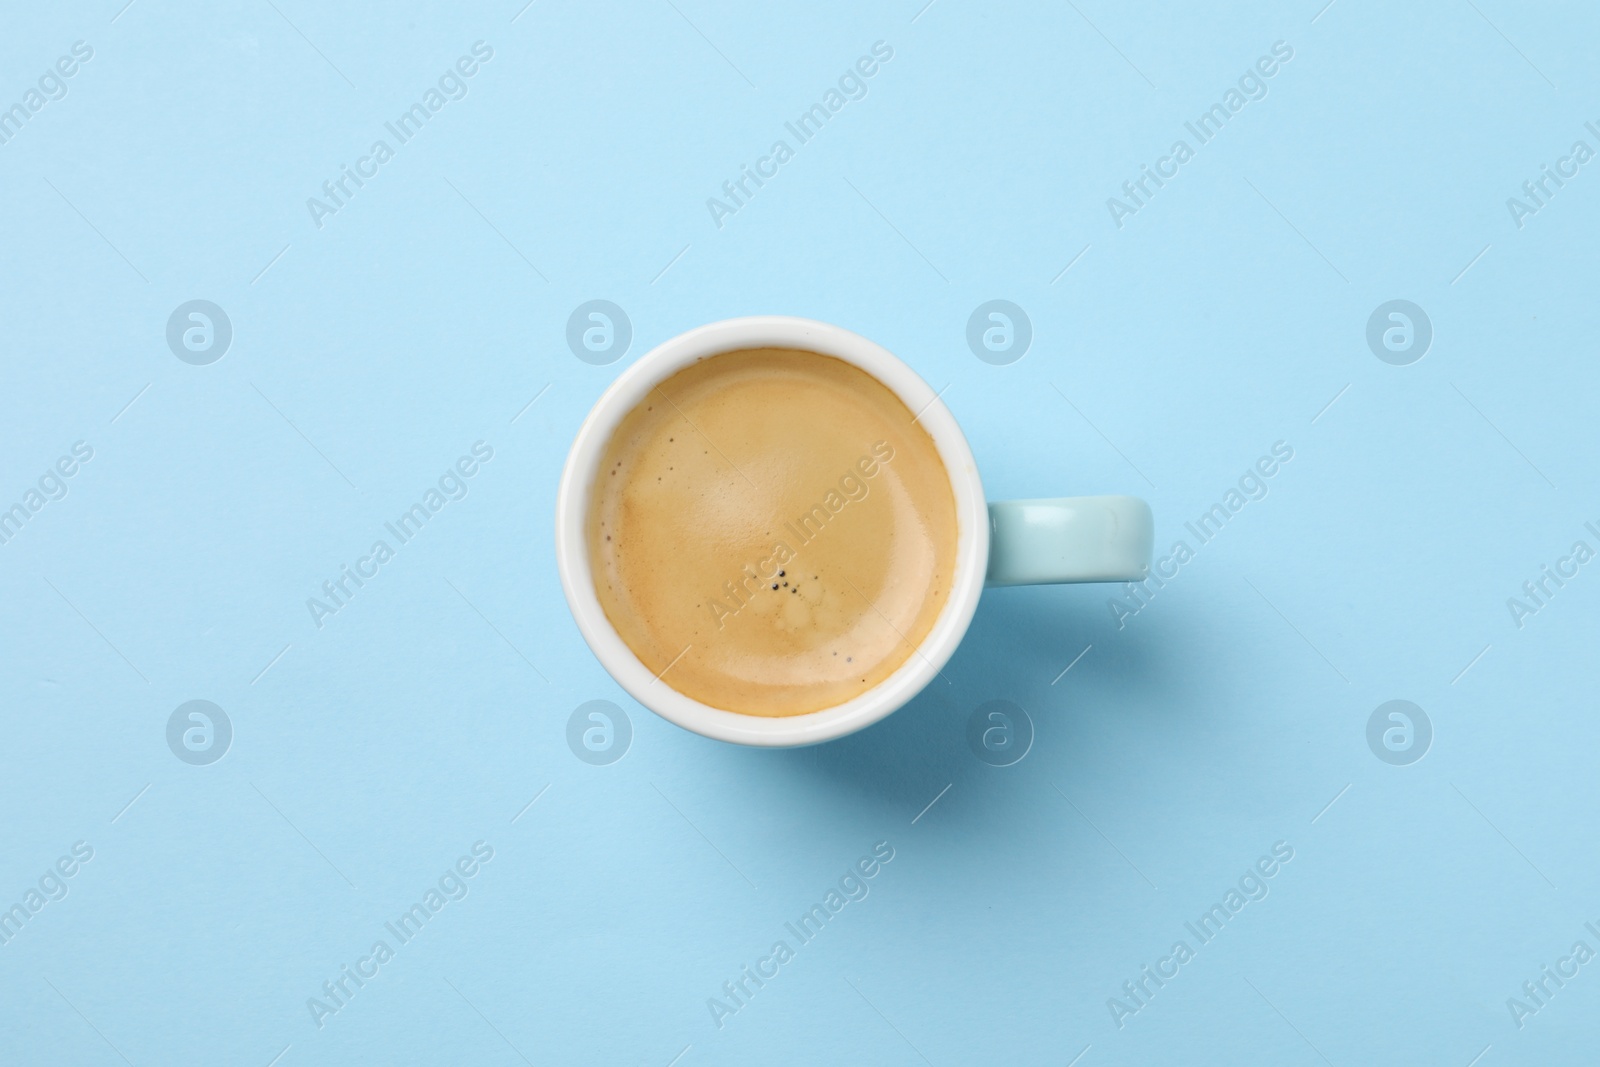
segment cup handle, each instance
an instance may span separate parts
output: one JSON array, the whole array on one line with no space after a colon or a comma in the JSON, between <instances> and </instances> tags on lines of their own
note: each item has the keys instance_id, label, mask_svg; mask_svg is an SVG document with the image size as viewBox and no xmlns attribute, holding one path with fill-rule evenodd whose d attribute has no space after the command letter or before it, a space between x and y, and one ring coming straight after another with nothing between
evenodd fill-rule
<instances>
[{"instance_id":1,"label":"cup handle","mask_svg":"<svg viewBox=\"0 0 1600 1067\"><path fill-rule=\"evenodd\" d=\"M1003 501L989 504L991 536L986 583L991 586L1129 581L1141 581L1148 575L1154 538L1152 511L1144 500L1126 496L1083 497Z\"/></svg>"}]
</instances>

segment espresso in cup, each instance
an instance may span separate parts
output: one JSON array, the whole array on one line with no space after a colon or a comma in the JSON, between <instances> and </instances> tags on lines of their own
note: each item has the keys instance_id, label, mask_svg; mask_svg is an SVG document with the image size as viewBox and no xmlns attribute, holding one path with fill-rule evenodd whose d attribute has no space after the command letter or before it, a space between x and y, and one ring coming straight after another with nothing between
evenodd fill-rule
<instances>
[{"instance_id":1,"label":"espresso in cup","mask_svg":"<svg viewBox=\"0 0 1600 1067\"><path fill-rule=\"evenodd\" d=\"M932 437L893 391L851 362L790 348L754 348L707 356L660 382L625 416L606 445L591 493L585 531L597 598L612 627L660 684L710 707L757 716L797 715L833 707L871 690L918 652L954 588L958 528L952 483Z\"/></svg>"}]
</instances>

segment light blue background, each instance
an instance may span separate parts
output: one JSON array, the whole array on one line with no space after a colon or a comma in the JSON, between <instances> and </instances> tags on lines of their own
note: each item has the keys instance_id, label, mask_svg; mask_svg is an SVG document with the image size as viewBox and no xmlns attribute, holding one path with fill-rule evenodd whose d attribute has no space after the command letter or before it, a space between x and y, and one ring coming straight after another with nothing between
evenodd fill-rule
<instances>
[{"instance_id":1,"label":"light blue background","mask_svg":"<svg viewBox=\"0 0 1600 1067\"><path fill-rule=\"evenodd\" d=\"M1590 564L1519 630L1505 603L1599 519L1594 374L1600 163L1592 163L1519 230L1504 203L1600 119L1597 18L1589 5L1473 2L984 5L958 0L792 6L497 0L469 12L259 0L211 4L107 1L10 9L0 39L0 103L11 104L77 39L95 56L0 152L4 220L0 506L10 506L78 439L95 457L0 552L2 907L81 839L95 856L0 952L0 1063L17 1064L629 1063L981 1063L1574 1064L1594 1061L1600 963L1590 963L1519 1030L1505 1003L1600 921L1594 686L1600 565ZM814 750L751 752L680 732L627 699L585 648L562 601L551 549L553 495L567 445L594 399L630 361L687 327L751 312L811 315L876 339L924 374L965 427L993 498L1128 491L1153 503L1159 554L1280 439L1295 458L1121 630L1100 587L991 590L942 682L878 727ZM306 602L480 438L495 457L338 615L315 627ZM314 227L304 204L479 39L495 56L337 215ZM1295 58L1120 230L1104 204L1279 40ZM495 858L321 1030L305 1005L479 839ZM706 1005L879 840L896 859L721 1030ZM880 39L895 58L719 230L704 204ZM1295 859L1122 1029L1106 1005L1279 840ZM1020 764L991 768L966 746L967 716L993 698L1027 708L1037 737ZM568 715L590 699L617 701L633 722L632 750L610 767L580 763L564 740ZM593 297L625 307L635 334L624 360L596 368L567 350L566 317ZM967 315L993 297L1025 307L1035 340L1019 363L992 367L966 348ZM1436 334L1421 362L1391 367L1366 347L1367 316L1395 297L1424 307ZM1436 736L1421 762L1391 767L1367 748L1367 716L1396 697L1424 707ZM235 339L219 363L180 363L163 337L172 309L197 297L225 308ZM235 735L221 762L190 767L166 747L167 716L191 698L224 707Z\"/></svg>"}]
</instances>

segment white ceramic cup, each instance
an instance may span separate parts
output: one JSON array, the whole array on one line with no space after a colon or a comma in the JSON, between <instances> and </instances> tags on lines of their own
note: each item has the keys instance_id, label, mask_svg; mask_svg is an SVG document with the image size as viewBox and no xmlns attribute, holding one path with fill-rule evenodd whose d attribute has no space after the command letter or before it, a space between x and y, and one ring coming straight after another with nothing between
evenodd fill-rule
<instances>
[{"instance_id":1,"label":"white ceramic cup","mask_svg":"<svg viewBox=\"0 0 1600 1067\"><path fill-rule=\"evenodd\" d=\"M625 370L602 395L580 428L565 465L556 503L555 554L565 597L584 639L609 673L636 701L677 725L717 740L767 747L810 745L843 736L875 723L906 703L930 682L949 659L968 628L984 586L1143 579L1148 570L1154 529L1148 504L1131 497L1107 496L986 503L976 464L962 432L934 390L907 365L879 345L840 327L794 317L764 316L723 321L696 328L662 343ZM791 716L748 715L711 707L675 690L640 661L608 621L596 591L584 531L602 452L623 418L658 384L697 360L727 351L764 347L801 349L839 358L864 370L896 393L933 439L950 478L958 524L955 573L950 596L926 638L901 667L870 690L832 708Z\"/></svg>"}]
</instances>

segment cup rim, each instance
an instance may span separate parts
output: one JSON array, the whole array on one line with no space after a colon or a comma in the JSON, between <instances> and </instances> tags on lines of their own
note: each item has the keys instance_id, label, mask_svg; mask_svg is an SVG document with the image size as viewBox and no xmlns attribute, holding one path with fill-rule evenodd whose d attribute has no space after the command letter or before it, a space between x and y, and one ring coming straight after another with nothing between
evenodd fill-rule
<instances>
[{"instance_id":1,"label":"cup rim","mask_svg":"<svg viewBox=\"0 0 1600 1067\"><path fill-rule=\"evenodd\" d=\"M968 628L982 591L989 549L988 511L976 463L962 431L936 391L905 363L874 341L832 324L792 316L752 316L702 325L662 342L623 371L600 396L578 430L565 463L557 495L555 551L564 596L583 637L604 668L640 704L678 726L717 740L763 747L805 746L844 736L879 721L912 699L940 672ZM607 620L594 585L585 534L588 509L602 453L622 419L656 384L701 358L739 349L763 347L797 348L839 358L867 372L895 393L932 437L949 476L957 514L956 565L949 598L917 651L891 675L862 694L832 707L792 716L761 716L718 709L675 690L646 667Z\"/></svg>"}]
</instances>

